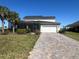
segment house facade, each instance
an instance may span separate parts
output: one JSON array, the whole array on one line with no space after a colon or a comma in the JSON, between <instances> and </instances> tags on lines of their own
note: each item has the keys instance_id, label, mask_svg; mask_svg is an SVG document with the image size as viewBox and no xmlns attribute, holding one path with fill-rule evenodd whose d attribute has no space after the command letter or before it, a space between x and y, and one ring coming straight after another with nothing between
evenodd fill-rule
<instances>
[{"instance_id":1,"label":"house facade","mask_svg":"<svg viewBox=\"0 0 79 59\"><path fill-rule=\"evenodd\" d=\"M60 23L56 22L56 18L53 16L26 16L25 18L24 16L24 21L26 29L29 29L34 32L34 31L47 32L53 32L54 33L59 32L60 28Z\"/></svg>"},{"instance_id":2,"label":"house facade","mask_svg":"<svg viewBox=\"0 0 79 59\"><path fill-rule=\"evenodd\" d=\"M66 26L65 25L66 30L71 31L79 32L79 21L77 21L73 23Z\"/></svg>"}]
</instances>

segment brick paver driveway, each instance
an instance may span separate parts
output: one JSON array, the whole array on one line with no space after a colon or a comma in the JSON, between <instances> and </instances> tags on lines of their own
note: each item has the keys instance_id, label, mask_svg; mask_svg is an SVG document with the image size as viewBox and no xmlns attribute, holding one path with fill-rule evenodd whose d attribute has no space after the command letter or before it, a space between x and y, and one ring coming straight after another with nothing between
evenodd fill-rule
<instances>
[{"instance_id":1,"label":"brick paver driveway","mask_svg":"<svg viewBox=\"0 0 79 59\"><path fill-rule=\"evenodd\" d=\"M28 59L79 59L79 42L76 41L63 35L56 33L41 33L41 34L35 46L34 45L34 49L31 51L29 56Z\"/></svg>"}]
</instances>

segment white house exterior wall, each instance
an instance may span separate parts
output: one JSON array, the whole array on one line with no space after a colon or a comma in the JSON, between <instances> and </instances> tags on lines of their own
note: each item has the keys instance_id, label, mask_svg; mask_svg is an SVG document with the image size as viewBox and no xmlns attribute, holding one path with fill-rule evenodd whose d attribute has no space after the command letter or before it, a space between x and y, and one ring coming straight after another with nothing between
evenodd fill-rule
<instances>
[{"instance_id":1,"label":"white house exterior wall","mask_svg":"<svg viewBox=\"0 0 79 59\"><path fill-rule=\"evenodd\" d=\"M60 30L60 26L58 24L57 26L57 32L61 31Z\"/></svg>"}]
</instances>

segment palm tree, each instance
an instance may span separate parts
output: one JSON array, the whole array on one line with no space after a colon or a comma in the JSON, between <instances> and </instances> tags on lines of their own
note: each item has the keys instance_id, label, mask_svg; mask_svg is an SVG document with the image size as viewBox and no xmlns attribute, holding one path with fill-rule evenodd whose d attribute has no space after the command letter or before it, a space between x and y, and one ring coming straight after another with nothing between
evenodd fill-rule
<instances>
[{"instance_id":1,"label":"palm tree","mask_svg":"<svg viewBox=\"0 0 79 59\"><path fill-rule=\"evenodd\" d=\"M16 25L18 25L20 20L20 18L16 18L12 21L13 27L13 34L15 31Z\"/></svg>"},{"instance_id":2,"label":"palm tree","mask_svg":"<svg viewBox=\"0 0 79 59\"><path fill-rule=\"evenodd\" d=\"M11 22L13 26L13 34L15 32L15 28L16 26L19 22L20 18L19 19L19 14L15 12L12 11L11 14Z\"/></svg>"},{"instance_id":3,"label":"palm tree","mask_svg":"<svg viewBox=\"0 0 79 59\"><path fill-rule=\"evenodd\" d=\"M4 20L6 17L7 12L8 14L9 9L8 8L4 6L0 6L0 18L2 22L2 33L4 33Z\"/></svg>"},{"instance_id":4,"label":"palm tree","mask_svg":"<svg viewBox=\"0 0 79 59\"><path fill-rule=\"evenodd\" d=\"M13 16L11 11L9 11L6 16L6 18L8 22L8 30L10 30L10 26L9 28L10 25L12 16Z\"/></svg>"}]
</instances>

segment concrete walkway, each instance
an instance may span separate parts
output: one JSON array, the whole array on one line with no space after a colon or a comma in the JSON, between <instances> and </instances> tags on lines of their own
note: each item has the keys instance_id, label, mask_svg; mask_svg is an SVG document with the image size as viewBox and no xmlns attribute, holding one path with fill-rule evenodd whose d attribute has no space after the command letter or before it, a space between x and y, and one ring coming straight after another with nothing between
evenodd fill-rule
<instances>
[{"instance_id":1,"label":"concrete walkway","mask_svg":"<svg viewBox=\"0 0 79 59\"><path fill-rule=\"evenodd\" d=\"M33 47L35 48L31 51L29 56L28 59L79 59L79 42L76 41L63 35L56 33L42 33L39 38L35 46Z\"/></svg>"}]
</instances>

